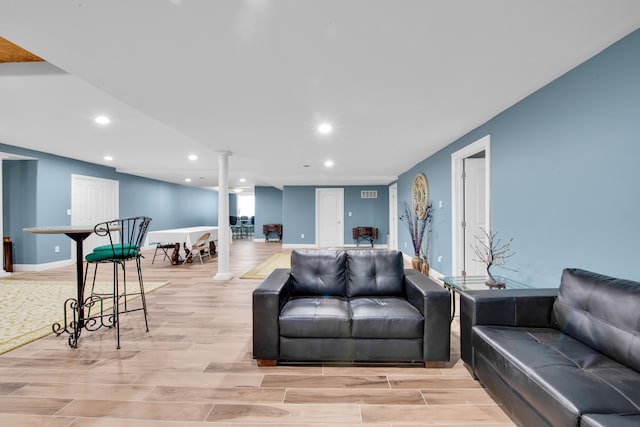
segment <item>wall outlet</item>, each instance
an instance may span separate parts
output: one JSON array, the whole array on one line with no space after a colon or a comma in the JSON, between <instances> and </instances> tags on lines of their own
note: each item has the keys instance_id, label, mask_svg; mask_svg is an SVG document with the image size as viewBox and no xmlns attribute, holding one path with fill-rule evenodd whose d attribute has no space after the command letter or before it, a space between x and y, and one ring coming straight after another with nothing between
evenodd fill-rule
<instances>
[{"instance_id":1,"label":"wall outlet","mask_svg":"<svg viewBox=\"0 0 640 427\"><path fill-rule=\"evenodd\" d=\"M352 212L350 210L348 213L349 218L350 217L352 216Z\"/></svg>"},{"instance_id":2,"label":"wall outlet","mask_svg":"<svg viewBox=\"0 0 640 427\"><path fill-rule=\"evenodd\" d=\"M61 252L60 251L60 246L55 246L54 248L54 252L57 253Z\"/></svg>"},{"instance_id":3,"label":"wall outlet","mask_svg":"<svg viewBox=\"0 0 640 427\"><path fill-rule=\"evenodd\" d=\"M437 260L440 264L443 260L443 256L438 256L437 259Z\"/></svg>"},{"instance_id":4,"label":"wall outlet","mask_svg":"<svg viewBox=\"0 0 640 427\"><path fill-rule=\"evenodd\" d=\"M301 239L304 239L304 234L301 234Z\"/></svg>"},{"instance_id":5,"label":"wall outlet","mask_svg":"<svg viewBox=\"0 0 640 427\"><path fill-rule=\"evenodd\" d=\"M404 245L404 247L407 248L407 243L405 240Z\"/></svg>"},{"instance_id":6,"label":"wall outlet","mask_svg":"<svg viewBox=\"0 0 640 427\"><path fill-rule=\"evenodd\" d=\"M71 209L67 209L66 214L68 215L66 216L71 216Z\"/></svg>"}]
</instances>

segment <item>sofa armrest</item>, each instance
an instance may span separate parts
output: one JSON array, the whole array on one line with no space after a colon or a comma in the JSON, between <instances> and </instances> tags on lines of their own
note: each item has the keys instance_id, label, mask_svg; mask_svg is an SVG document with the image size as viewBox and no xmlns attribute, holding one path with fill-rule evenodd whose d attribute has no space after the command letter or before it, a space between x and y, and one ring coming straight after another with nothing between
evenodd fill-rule
<instances>
[{"instance_id":1,"label":"sofa armrest","mask_svg":"<svg viewBox=\"0 0 640 427\"><path fill-rule=\"evenodd\" d=\"M471 334L474 325L489 325L523 327L553 327L552 314L553 304L557 296L558 288L549 289L528 289L468 291L460 293L460 339L461 357L463 361L473 368Z\"/></svg>"},{"instance_id":2,"label":"sofa armrest","mask_svg":"<svg viewBox=\"0 0 640 427\"><path fill-rule=\"evenodd\" d=\"M268 360L277 360L279 356L279 316L282 308L290 298L290 292L291 282L290 269L275 269L253 292L252 306L253 318L253 356L255 359Z\"/></svg>"},{"instance_id":3,"label":"sofa armrest","mask_svg":"<svg viewBox=\"0 0 640 427\"><path fill-rule=\"evenodd\" d=\"M405 287L407 300L420 311L424 318L423 355L424 361L450 361L450 329L451 299L448 291L425 275L415 270L406 269L405 274Z\"/></svg>"}]
</instances>

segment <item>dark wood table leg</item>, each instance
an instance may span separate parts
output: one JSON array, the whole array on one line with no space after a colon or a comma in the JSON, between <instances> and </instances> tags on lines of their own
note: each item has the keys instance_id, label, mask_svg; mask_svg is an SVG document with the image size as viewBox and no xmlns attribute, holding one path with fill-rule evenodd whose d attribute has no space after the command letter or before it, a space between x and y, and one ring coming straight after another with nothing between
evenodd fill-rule
<instances>
[{"instance_id":1,"label":"dark wood table leg","mask_svg":"<svg viewBox=\"0 0 640 427\"><path fill-rule=\"evenodd\" d=\"M177 265L179 262L179 257L180 259L179 253L180 245L179 243L175 243L174 249L171 256L171 264L173 265Z\"/></svg>"}]
</instances>

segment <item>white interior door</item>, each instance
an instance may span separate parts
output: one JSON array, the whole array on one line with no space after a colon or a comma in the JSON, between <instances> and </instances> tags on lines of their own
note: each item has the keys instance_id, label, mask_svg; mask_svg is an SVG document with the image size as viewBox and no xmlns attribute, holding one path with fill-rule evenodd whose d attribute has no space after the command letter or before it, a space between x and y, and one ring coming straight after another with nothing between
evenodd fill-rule
<instances>
[{"instance_id":1,"label":"white interior door","mask_svg":"<svg viewBox=\"0 0 640 427\"><path fill-rule=\"evenodd\" d=\"M467 275L473 276L486 274L483 263L478 261L473 249L474 245L478 245L478 239L482 239L486 244L486 240L484 237L486 229L486 200L485 177L485 157L480 158L464 158L464 165L463 183L464 193L464 225L463 229L464 251L464 270Z\"/></svg>"},{"instance_id":2,"label":"white interior door","mask_svg":"<svg viewBox=\"0 0 640 427\"><path fill-rule=\"evenodd\" d=\"M340 188L331 188L329 189L316 189L316 241L319 248L342 246L344 245L344 189Z\"/></svg>"},{"instance_id":3,"label":"white interior door","mask_svg":"<svg viewBox=\"0 0 640 427\"><path fill-rule=\"evenodd\" d=\"M71 225L86 226L94 226L98 223L118 218L119 214L119 181L79 175L72 175ZM106 243L104 239L93 234L84 241L84 254L89 253L95 247ZM72 247L72 256L75 256L75 247Z\"/></svg>"},{"instance_id":4,"label":"white interior door","mask_svg":"<svg viewBox=\"0 0 640 427\"><path fill-rule=\"evenodd\" d=\"M476 257L472 250L472 245L476 244L474 236L483 234L480 227L489 232L491 231L491 203L490 172L491 168L490 141L490 134L453 153L451 157L452 206L451 210L452 216L452 275L485 275L483 264L473 261ZM465 168L469 177L465 180Z\"/></svg>"},{"instance_id":5,"label":"white interior door","mask_svg":"<svg viewBox=\"0 0 640 427\"><path fill-rule=\"evenodd\" d=\"M397 182L389 187L389 226L388 249L394 250L398 250L398 212L397 189Z\"/></svg>"}]
</instances>

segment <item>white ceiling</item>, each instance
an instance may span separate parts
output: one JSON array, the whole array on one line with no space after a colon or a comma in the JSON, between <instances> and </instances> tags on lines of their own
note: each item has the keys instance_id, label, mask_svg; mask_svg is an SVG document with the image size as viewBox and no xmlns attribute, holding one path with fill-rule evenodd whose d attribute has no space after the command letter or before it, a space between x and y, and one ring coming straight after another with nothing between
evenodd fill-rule
<instances>
[{"instance_id":1,"label":"white ceiling","mask_svg":"<svg viewBox=\"0 0 640 427\"><path fill-rule=\"evenodd\" d=\"M194 186L217 186L219 151L229 151L229 185L233 187L260 185L363 185L388 184L409 168L636 29L640 27L640 0L116 0L102 1L0 0L0 35L45 59L48 63L0 63L0 142L115 167L120 172L185 184L185 178L192 178ZM331 121L336 131L327 137L316 134L315 127L322 121ZM91 121L98 113L111 116L112 124L100 127ZM336 163L330 170L323 166L326 158ZM194 163L186 158L192 152L200 157ZM108 164L102 158L107 154L115 158Z\"/></svg>"}]
</instances>

